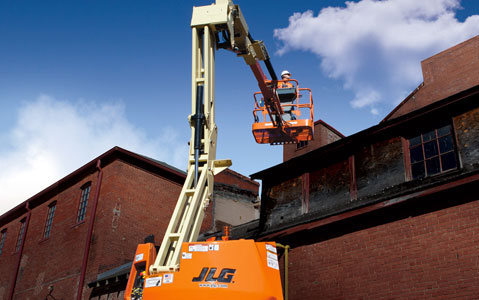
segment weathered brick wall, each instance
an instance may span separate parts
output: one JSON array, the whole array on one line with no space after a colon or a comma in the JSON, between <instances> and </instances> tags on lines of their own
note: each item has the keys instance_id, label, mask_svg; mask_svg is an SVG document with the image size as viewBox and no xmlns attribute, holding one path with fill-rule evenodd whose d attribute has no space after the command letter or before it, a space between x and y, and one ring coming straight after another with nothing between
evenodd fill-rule
<instances>
[{"instance_id":1,"label":"weathered brick wall","mask_svg":"<svg viewBox=\"0 0 479 300\"><path fill-rule=\"evenodd\" d=\"M460 115L454 118L454 126L456 130L457 147L460 154L461 161L463 167L468 169L475 168L475 169L479 168L479 138L478 140L479 132L479 108L475 108L475 109ZM479 99L476 99L477 102Z\"/></svg>"},{"instance_id":2,"label":"weathered brick wall","mask_svg":"<svg viewBox=\"0 0 479 300\"><path fill-rule=\"evenodd\" d=\"M95 224L94 236L87 269L86 283L95 280L97 275L128 262L132 260L138 244L144 242L144 238L150 234L154 234L156 244L160 244L174 208L181 189L181 185L158 176L121 161L117 160L104 168L104 172ZM89 295L90 289L86 288L85 293Z\"/></svg>"},{"instance_id":3,"label":"weathered brick wall","mask_svg":"<svg viewBox=\"0 0 479 300\"><path fill-rule=\"evenodd\" d=\"M287 144L283 146L283 161L285 161L295 157L299 156L340 139L341 137L321 123L316 123L314 129L314 140L308 141L308 145L302 148L298 149L296 144Z\"/></svg>"},{"instance_id":4,"label":"weathered brick wall","mask_svg":"<svg viewBox=\"0 0 479 300\"><path fill-rule=\"evenodd\" d=\"M479 258L478 254L479 242L477 235L479 228L479 203L477 200L451 207L410 217L341 235L320 242L294 248L290 251L289 276L289 300L344 299L476 299L479 294Z\"/></svg>"},{"instance_id":5,"label":"weathered brick wall","mask_svg":"<svg viewBox=\"0 0 479 300\"><path fill-rule=\"evenodd\" d=\"M105 167L97 211L85 283L95 280L98 274L125 263L131 261L138 243L142 243L147 235L154 234L159 245L181 189L181 185L118 160ZM53 285L55 298L72 299L76 297L86 238L91 215L94 196L96 187L97 173L93 173L39 206L33 209L24 249L21 266L15 290L16 299L39 298L43 299L48 293L48 286ZM15 267L16 255L12 255L18 233L21 217L4 226L9 230L4 248L4 252L0 257L0 300L6 299ZM92 182L86 217L84 222L76 225L76 218L81 192L81 186L88 181ZM52 201L57 201L50 238L42 239L48 207ZM85 287L82 298L87 299L91 290Z\"/></svg>"},{"instance_id":6,"label":"weathered brick wall","mask_svg":"<svg viewBox=\"0 0 479 300\"><path fill-rule=\"evenodd\" d=\"M328 211L332 209L337 209L349 205L351 197L350 196L350 179L351 177L348 159L331 165L326 168L323 168L310 173L309 209L310 212Z\"/></svg>"},{"instance_id":7,"label":"weathered brick wall","mask_svg":"<svg viewBox=\"0 0 479 300\"><path fill-rule=\"evenodd\" d=\"M358 196L359 198L369 196L380 193L383 190L399 184L405 181L405 174L401 138L395 137L390 139L382 141L378 141L364 147L355 154L356 169Z\"/></svg>"},{"instance_id":8,"label":"weathered brick wall","mask_svg":"<svg viewBox=\"0 0 479 300\"><path fill-rule=\"evenodd\" d=\"M96 178L93 174L66 190L58 194L48 201L33 209L27 234L20 268L15 289L15 299L42 298L48 294L48 285L55 285L54 295L60 295L64 298L73 299L76 294L85 238L88 228L89 215L87 214L85 221L79 224L76 223L77 211L81 195L81 186L88 181L92 181L91 189L94 190L96 186ZM43 240L43 233L49 205L52 201L57 201L50 237ZM89 206L91 206L92 198L90 195ZM10 280L14 274L10 274Z\"/></svg>"},{"instance_id":9,"label":"weathered brick wall","mask_svg":"<svg viewBox=\"0 0 479 300\"><path fill-rule=\"evenodd\" d=\"M246 190L258 195L259 189L259 182L254 181L249 178L230 169L227 169L220 173L215 176L215 182L224 184L240 189Z\"/></svg>"},{"instance_id":10,"label":"weathered brick wall","mask_svg":"<svg viewBox=\"0 0 479 300\"><path fill-rule=\"evenodd\" d=\"M0 258L0 300L7 299L12 278L12 275L16 267L17 256L15 253L15 248L18 234L20 227L20 221L23 217L12 221L8 226L3 226L0 230L7 228L7 234L6 238Z\"/></svg>"},{"instance_id":11,"label":"weathered brick wall","mask_svg":"<svg viewBox=\"0 0 479 300\"><path fill-rule=\"evenodd\" d=\"M263 197L262 202L265 206L261 208L264 213L264 220L266 227L272 227L281 225L281 224L290 222L295 218L302 215L301 207L302 207L302 177L298 177L283 182L277 185L271 186L266 183L262 193Z\"/></svg>"},{"instance_id":12,"label":"weathered brick wall","mask_svg":"<svg viewBox=\"0 0 479 300\"><path fill-rule=\"evenodd\" d=\"M183 185L120 160L115 160L103 168L103 176L102 180L83 293L83 299L88 299L92 290L85 285L97 279L97 275L131 261L138 244L143 242L146 236L153 234L157 245L161 243L172 213ZM72 299L76 297L85 245L97 183L98 171L85 177L33 209L27 236L20 270L15 290L16 299L43 299L48 293L48 286L53 285L55 298ZM7 299L17 257L13 254L22 216L1 228L7 228L7 237L0 260L0 300ZM257 194L259 184L231 170L223 174L219 181L241 188ZM91 181L91 187L85 221L77 225L76 220L82 185ZM57 201L50 237L46 239L42 238L49 205L52 201ZM214 229L214 203L211 203L205 213L205 219L202 225L202 232Z\"/></svg>"},{"instance_id":13,"label":"weathered brick wall","mask_svg":"<svg viewBox=\"0 0 479 300\"><path fill-rule=\"evenodd\" d=\"M266 180L263 184L263 198L262 202L265 207L263 224L270 228L306 217L317 216L325 216L354 206L356 198L352 195L351 191L357 189L359 200L368 202L368 197L376 197L385 190L405 182L405 174L401 138L395 137L374 142L357 150L354 154L354 162L356 181L356 187L352 182L352 177L349 156L338 162L333 162L309 173L309 182L303 183L305 179L302 175L279 183L269 184ZM305 195L302 187L305 183L308 190L309 195ZM309 207L306 211L303 206ZM318 156L318 160L323 159Z\"/></svg>"}]
</instances>

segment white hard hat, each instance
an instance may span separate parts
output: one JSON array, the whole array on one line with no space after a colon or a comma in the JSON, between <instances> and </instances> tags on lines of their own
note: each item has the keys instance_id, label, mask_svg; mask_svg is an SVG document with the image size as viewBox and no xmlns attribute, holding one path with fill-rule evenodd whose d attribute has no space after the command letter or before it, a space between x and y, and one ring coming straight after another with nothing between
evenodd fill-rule
<instances>
[{"instance_id":1,"label":"white hard hat","mask_svg":"<svg viewBox=\"0 0 479 300\"><path fill-rule=\"evenodd\" d=\"M283 70L281 74L281 77L285 75L291 75L291 73L289 71L285 70Z\"/></svg>"}]
</instances>

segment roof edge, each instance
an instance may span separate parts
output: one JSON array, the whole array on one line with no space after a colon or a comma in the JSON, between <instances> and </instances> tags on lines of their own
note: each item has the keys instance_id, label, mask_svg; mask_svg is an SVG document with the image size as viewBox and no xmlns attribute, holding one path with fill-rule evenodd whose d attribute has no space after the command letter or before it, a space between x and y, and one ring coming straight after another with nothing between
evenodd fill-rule
<instances>
[{"instance_id":1,"label":"roof edge","mask_svg":"<svg viewBox=\"0 0 479 300\"><path fill-rule=\"evenodd\" d=\"M313 123L315 124L313 125L321 124L331 131L338 135L338 136L342 138L347 137L344 135L339 131L329 124L324 121L320 119L319 119Z\"/></svg>"},{"instance_id":2,"label":"roof edge","mask_svg":"<svg viewBox=\"0 0 479 300\"><path fill-rule=\"evenodd\" d=\"M382 123L389 120L390 120L391 117L404 105L424 86L424 82L420 83L417 88L413 90L410 94L389 113L384 119L379 122Z\"/></svg>"},{"instance_id":3,"label":"roof edge","mask_svg":"<svg viewBox=\"0 0 479 300\"><path fill-rule=\"evenodd\" d=\"M187 174L178 169L163 162L152 159L138 154L122 148L118 146L114 146L114 147L62 178L19 204L6 212L0 216L0 227L9 221L15 219L17 215L23 215L27 203L31 203L53 192L68 184L77 177L88 172L94 172L96 169L96 165L99 159L102 163L102 168L116 159L121 159L121 156L115 157L117 154L124 155L163 171L172 174L173 179L171 180L182 184Z\"/></svg>"}]
</instances>

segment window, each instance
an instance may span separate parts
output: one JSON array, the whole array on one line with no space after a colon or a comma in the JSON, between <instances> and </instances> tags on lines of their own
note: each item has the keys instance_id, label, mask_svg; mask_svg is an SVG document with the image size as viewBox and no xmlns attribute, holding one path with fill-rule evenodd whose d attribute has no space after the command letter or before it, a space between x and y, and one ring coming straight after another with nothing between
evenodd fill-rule
<instances>
[{"instance_id":1,"label":"window","mask_svg":"<svg viewBox=\"0 0 479 300\"><path fill-rule=\"evenodd\" d=\"M53 219L56 208L56 201L49 204L48 209L47 217L46 219L44 231L43 238L46 239L50 236Z\"/></svg>"},{"instance_id":2,"label":"window","mask_svg":"<svg viewBox=\"0 0 479 300\"><path fill-rule=\"evenodd\" d=\"M308 145L308 141L300 141L300 142L296 144L296 149L300 149L306 147Z\"/></svg>"},{"instance_id":3,"label":"window","mask_svg":"<svg viewBox=\"0 0 479 300\"><path fill-rule=\"evenodd\" d=\"M21 224L15 249L15 252L19 252L21 247L24 236L25 227L26 219L24 219L20 221Z\"/></svg>"},{"instance_id":4,"label":"window","mask_svg":"<svg viewBox=\"0 0 479 300\"><path fill-rule=\"evenodd\" d=\"M437 174L457 168L457 157L451 124L425 132L409 139L409 149L411 168L411 174L413 179L418 179Z\"/></svg>"},{"instance_id":5,"label":"window","mask_svg":"<svg viewBox=\"0 0 479 300\"><path fill-rule=\"evenodd\" d=\"M3 229L0 234L0 255L2 254L5 241L7 232L7 229Z\"/></svg>"},{"instance_id":6,"label":"window","mask_svg":"<svg viewBox=\"0 0 479 300\"><path fill-rule=\"evenodd\" d=\"M77 215L77 223L83 222L85 218L88 201L89 196L90 192L91 183L90 182L81 187L82 192Z\"/></svg>"}]
</instances>

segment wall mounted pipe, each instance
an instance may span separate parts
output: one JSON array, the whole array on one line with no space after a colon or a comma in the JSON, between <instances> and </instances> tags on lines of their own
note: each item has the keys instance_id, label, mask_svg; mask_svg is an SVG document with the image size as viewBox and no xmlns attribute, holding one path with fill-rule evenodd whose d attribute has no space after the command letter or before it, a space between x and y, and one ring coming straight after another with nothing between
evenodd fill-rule
<instances>
[{"instance_id":1,"label":"wall mounted pipe","mask_svg":"<svg viewBox=\"0 0 479 300\"><path fill-rule=\"evenodd\" d=\"M87 266L91 243L97 207L100 189L102 181L103 171L101 167L101 162L98 158L96 167L99 172L97 178L97 182L96 187L90 220L89 225L88 231L87 238L85 242L84 254L82 263L80 279L78 287L77 296L76 300L81 300L85 278Z\"/></svg>"},{"instance_id":2,"label":"wall mounted pipe","mask_svg":"<svg viewBox=\"0 0 479 300\"><path fill-rule=\"evenodd\" d=\"M27 201L25 205L25 209L27 210L27 215L26 217L21 246L17 257L16 267L10 288L9 295L8 299L11 300L13 299L14 293L15 288L19 271L20 268L21 260L26 239L31 215L30 205L28 201Z\"/></svg>"},{"instance_id":3,"label":"wall mounted pipe","mask_svg":"<svg viewBox=\"0 0 479 300\"><path fill-rule=\"evenodd\" d=\"M290 247L289 245L284 245L277 243L276 242L276 246L279 247L284 248L285 252L284 271L284 300L288 300L288 258L288 254Z\"/></svg>"}]
</instances>

